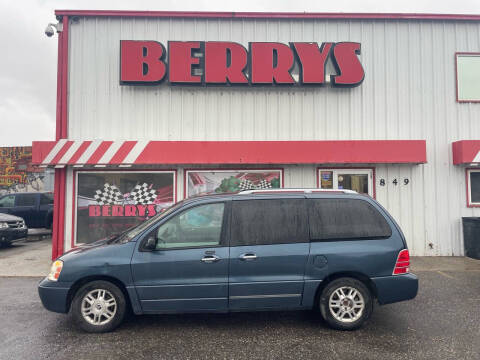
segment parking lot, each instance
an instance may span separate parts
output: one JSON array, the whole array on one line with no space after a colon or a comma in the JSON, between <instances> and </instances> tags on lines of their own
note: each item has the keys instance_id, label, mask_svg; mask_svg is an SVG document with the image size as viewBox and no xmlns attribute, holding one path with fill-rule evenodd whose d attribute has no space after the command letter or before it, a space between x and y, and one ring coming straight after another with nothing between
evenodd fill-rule
<instances>
[{"instance_id":1,"label":"parking lot","mask_svg":"<svg viewBox=\"0 0 480 360\"><path fill-rule=\"evenodd\" d=\"M232 359L311 359L476 359L480 350L480 261L463 258L413 258L414 271L420 276L420 290L416 300L376 308L372 317L365 327L355 332L339 332L330 329L311 312L274 312L218 314L163 315L131 317L116 332L105 334L86 334L76 329L66 315L51 313L43 309L37 294L36 286L41 277L0 277L0 359L139 359L201 359L205 358ZM48 240L30 243L18 243L6 251L0 251L0 264L15 256L17 268L20 272L22 267L38 270L48 262L38 260L50 250Z\"/></svg>"},{"instance_id":2,"label":"parking lot","mask_svg":"<svg viewBox=\"0 0 480 360\"><path fill-rule=\"evenodd\" d=\"M51 264L51 231L44 229L29 229L29 237L15 242L9 247L5 248L0 248L0 277L5 276L40 276L48 272Z\"/></svg>"}]
</instances>

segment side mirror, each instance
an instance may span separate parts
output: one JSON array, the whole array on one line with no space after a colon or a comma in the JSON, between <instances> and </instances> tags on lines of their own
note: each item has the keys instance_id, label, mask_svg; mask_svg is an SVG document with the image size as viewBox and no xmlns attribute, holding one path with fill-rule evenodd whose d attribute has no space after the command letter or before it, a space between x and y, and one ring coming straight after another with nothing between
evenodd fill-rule
<instances>
[{"instance_id":1,"label":"side mirror","mask_svg":"<svg viewBox=\"0 0 480 360\"><path fill-rule=\"evenodd\" d=\"M157 245L157 240L155 236L151 235L147 238L147 239L145 243L144 244L143 248L150 251L155 250Z\"/></svg>"}]
</instances>

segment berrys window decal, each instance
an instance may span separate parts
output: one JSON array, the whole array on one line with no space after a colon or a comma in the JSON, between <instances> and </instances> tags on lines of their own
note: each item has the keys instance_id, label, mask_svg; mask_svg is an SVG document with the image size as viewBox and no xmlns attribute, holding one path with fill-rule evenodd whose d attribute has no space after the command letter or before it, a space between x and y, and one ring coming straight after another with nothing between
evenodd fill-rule
<instances>
[{"instance_id":1,"label":"berrys window decal","mask_svg":"<svg viewBox=\"0 0 480 360\"><path fill-rule=\"evenodd\" d=\"M123 231L143 221L147 218L155 215L172 205L175 201L175 171L131 171L127 172L113 171L104 172L90 171L81 171L77 173L76 200L76 243L89 243Z\"/></svg>"},{"instance_id":2,"label":"berrys window decal","mask_svg":"<svg viewBox=\"0 0 480 360\"><path fill-rule=\"evenodd\" d=\"M288 44L276 42L248 42L248 51L243 45L232 42L208 41L169 41L167 45L168 51L162 43L154 41L120 40L120 83L124 85L152 85L160 83L168 79L169 84L201 85L322 85L326 83L326 64L330 58L336 73L330 74L332 87L355 87L362 83L365 75L363 67L358 57L361 53L361 44L356 42L326 42L320 45L316 42L292 42ZM291 73L296 65L300 71L297 81Z\"/></svg>"}]
</instances>

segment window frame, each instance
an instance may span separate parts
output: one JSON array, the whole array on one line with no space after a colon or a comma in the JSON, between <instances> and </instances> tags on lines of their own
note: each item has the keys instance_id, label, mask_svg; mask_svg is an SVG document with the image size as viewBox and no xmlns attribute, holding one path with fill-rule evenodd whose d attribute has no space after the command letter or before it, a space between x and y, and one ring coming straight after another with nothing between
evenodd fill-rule
<instances>
[{"instance_id":1,"label":"window frame","mask_svg":"<svg viewBox=\"0 0 480 360\"><path fill-rule=\"evenodd\" d=\"M187 193L188 191L188 176L190 172L197 173L226 172L236 173L239 172L259 173L270 172L280 172L280 188L284 188L284 168L275 167L269 168L251 168L245 167L247 168L184 168L183 185L183 199L188 199L189 197ZM194 197L194 195L190 197Z\"/></svg>"},{"instance_id":2,"label":"window frame","mask_svg":"<svg viewBox=\"0 0 480 360\"><path fill-rule=\"evenodd\" d=\"M480 173L480 169L478 168L468 168L465 170L466 176L466 191L467 207L472 208L476 207L480 207L480 202L472 202L471 197L471 180L470 175L472 172L476 173Z\"/></svg>"},{"instance_id":3,"label":"window frame","mask_svg":"<svg viewBox=\"0 0 480 360\"><path fill-rule=\"evenodd\" d=\"M176 204L178 195L177 188L177 169L156 169L124 169L120 170L114 169L97 169L73 170L73 183L71 197L72 195L72 217L70 245L70 249L74 249L81 245L86 244L77 242L77 221L78 219L77 214L78 210L77 206L78 180L78 173L109 173L113 172L122 173L173 173L173 204Z\"/></svg>"},{"instance_id":4,"label":"window frame","mask_svg":"<svg viewBox=\"0 0 480 360\"><path fill-rule=\"evenodd\" d=\"M332 190L338 190L338 172L340 171L349 173L354 174L364 174L371 175L369 187L369 191L368 195L374 199L376 199L376 178L375 167L317 167L316 175L317 177L317 188L321 189L320 184L321 186L321 171L333 171L333 186L334 186Z\"/></svg>"},{"instance_id":5,"label":"window frame","mask_svg":"<svg viewBox=\"0 0 480 360\"><path fill-rule=\"evenodd\" d=\"M462 56L470 56L479 57L480 59L480 52L455 52L455 78L456 98L456 102L461 103L480 103L480 97L477 99L460 99L459 96L459 86L458 65L458 58Z\"/></svg>"},{"instance_id":6,"label":"window frame","mask_svg":"<svg viewBox=\"0 0 480 360\"><path fill-rule=\"evenodd\" d=\"M141 235L140 244L138 248L138 252L152 252L176 250L183 250L209 248L229 247L229 230L228 232L230 222L231 202L229 199L222 200L212 199L212 201L196 203L190 204L179 209L166 218L156 224L152 225L151 229L146 229L143 235ZM152 234L156 234L161 226L177 216L179 216L183 213L197 207L207 205L216 204L219 203L224 203L224 210L222 222L222 227L220 235L220 240L219 244L204 246L206 245L199 246L175 247L149 250L144 247L147 240Z\"/></svg>"},{"instance_id":7,"label":"window frame","mask_svg":"<svg viewBox=\"0 0 480 360\"><path fill-rule=\"evenodd\" d=\"M301 195L296 194L294 195L290 194L290 195L284 194L286 195L272 197L267 195L265 196L259 195L255 195L255 197L247 197L243 199L236 198L232 200L232 203L230 213L230 219L231 217L230 226L229 247L244 247L267 246L277 245L300 244L309 243L310 241L309 225L308 216L307 200L303 194ZM233 238L232 234L233 230L233 201L247 201L284 200L289 200L303 200L303 207L305 214L306 235L305 241L299 242L289 242L287 243L283 242L264 244L233 244Z\"/></svg>"}]
</instances>

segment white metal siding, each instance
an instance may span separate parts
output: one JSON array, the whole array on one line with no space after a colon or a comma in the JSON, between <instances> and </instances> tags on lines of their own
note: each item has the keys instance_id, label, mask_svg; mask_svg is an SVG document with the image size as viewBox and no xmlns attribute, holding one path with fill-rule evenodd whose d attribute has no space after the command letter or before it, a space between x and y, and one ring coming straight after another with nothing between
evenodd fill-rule
<instances>
[{"instance_id":1,"label":"white metal siding","mask_svg":"<svg viewBox=\"0 0 480 360\"><path fill-rule=\"evenodd\" d=\"M78 21L70 23L69 60L69 89L68 138L78 140L100 139L165 140L325 140L374 139L427 139L427 165L376 165L376 197L402 225L414 255L463 255L461 216L480 216L480 209L466 208L464 168L452 166L451 142L462 139L480 139L480 104L460 104L455 101L455 74L454 53L458 51L480 52L480 22L364 20L320 20L164 19L80 17ZM249 41L276 41L286 43L293 41L359 41L362 45L361 61L365 70L365 81L358 87L353 89L285 87L236 88L224 87L179 87L166 84L142 87L119 85L119 44L121 39L156 40L166 44L168 40L222 40L239 42L246 46ZM285 187L316 186L316 166L285 166ZM183 189L183 175L178 174L178 190ZM388 182L384 188L378 185L382 177ZM403 178L410 178L409 185L403 186ZM396 177L402 186L391 184Z\"/></svg>"}]
</instances>

